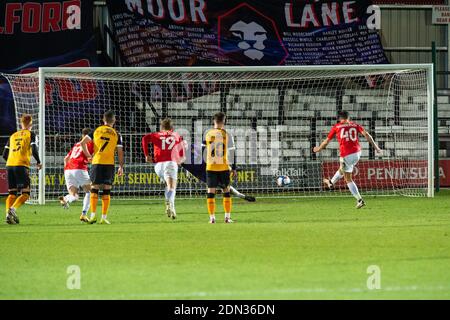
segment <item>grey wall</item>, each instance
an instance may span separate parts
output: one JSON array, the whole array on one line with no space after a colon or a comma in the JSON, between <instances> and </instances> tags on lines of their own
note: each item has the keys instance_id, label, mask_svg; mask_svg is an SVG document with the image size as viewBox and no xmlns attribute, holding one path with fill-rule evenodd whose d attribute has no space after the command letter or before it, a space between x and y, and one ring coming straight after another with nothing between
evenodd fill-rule
<instances>
[{"instance_id":1,"label":"grey wall","mask_svg":"<svg viewBox=\"0 0 450 320\"><path fill-rule=\"evenodd\" d=\"M447 52L448 40L447 31L448 27L444 25L433 25L431 20L432 18L432 10L430 6L403 7L387 6L381 6L382 10L382 23L380 33L386 52L391 63L429 63L432 61L431 48L431 42L434 41L439 49L438 54L437 71L448 71L448 56ZM448 88L448 77L444 75L438 75L438 88Z\"/></svg>"}]
</instances>

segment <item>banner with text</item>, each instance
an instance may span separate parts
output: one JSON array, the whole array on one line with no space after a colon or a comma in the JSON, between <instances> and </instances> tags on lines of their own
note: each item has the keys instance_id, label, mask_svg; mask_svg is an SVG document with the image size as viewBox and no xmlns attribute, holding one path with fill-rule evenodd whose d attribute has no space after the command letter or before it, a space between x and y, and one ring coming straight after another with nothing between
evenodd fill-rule
<instances>
[{"instance_id":1,"label":"banner with text","mask_svg":"<svg viewBox=\"0 0 450 320\"><path fill-rule=\"evenodd\" d=\"M322 190L322 177L332 177L340 165L335 161L320 162L315 161L298 164L282 164L276 172L267 172L263 167L247 166L242 166L234 183L240 190L264 191L277 189L276 182L276 175L287 175L291 178L292 184L282 191L317 190ZM379 160L361 160L355 169L355 181L362 190L376 190L398 188L402 186L414 187L426 185L427 177L427 167L425 161ZM122 178L116 175L114 181L114 190L123 194L129 193L154 193L163 191L163 185L151 165L142 164L135 166L129 166ZM46 178L47 193L53 195L59 195L65 192L65 181L62 163L60 168L48 168ZM180 192L203 192L205 185L182 168L179 173L178 188ZM439 160L440 170L440 187L450 187L450 159ZM7 194L8 186L6 169L0 169L0 194ZM342 178L336 186L338 190L349 192ZM267 174L274 176L271 183L267 183ZM32 175L32 181L36 184L38 179L37 175Z\"/></svg>"},{"instance_id":2,"label":"banner with text","mask_svg":"<svg viewBox=\"0 0 450 320\"><path fill-rule=\"evenodd\" d=\"M428 182L428 174L427 161L423 160L360 160L356 167L353 174L356 182L360 188L367 189L389 189L405 187L414 188L419 188L426 187ZM440 163L441 186L450 187L450 160L442 160ZM331 161L327 161L323 163L323 177L332 177L339 167L339 163ZM347 191L347 187L343 179L337 183L336 188Z\"/></svg>"},{"instance_id":3,"label":"banner with text","mask_svg":"<svg viewBox=\"0 0 450 320\"><path fill-rule=\"evenodd\" d=\"M374 64L389 63L384 52L376 27L379 17L379 13L370 0L350 1L338 0L310 1L249 0L245 2L237 0L107 0L115 35L115 40L125 64L131 66L178 65L320 65L343 64Z\"/></svg>"},{"instance_id":4,"label":"banner with text","mask_svg":"<svg viewBox=\"0 0 450 320\"><path fill-rule=\"evenodd\" d=\"M53 67L57 66L78 67L87 67L96 65L96 42L93 33L93 0L73 0L59 1L37 0L32 1L16 0L0 1L0 72L6 73L19 74L34 72L40 67ZM17 129L16 125L14 104L10 87L6 80L0 77L0 107L3 111L0 117L0 135L8 135Z\"/></svg>"}]
</instances>

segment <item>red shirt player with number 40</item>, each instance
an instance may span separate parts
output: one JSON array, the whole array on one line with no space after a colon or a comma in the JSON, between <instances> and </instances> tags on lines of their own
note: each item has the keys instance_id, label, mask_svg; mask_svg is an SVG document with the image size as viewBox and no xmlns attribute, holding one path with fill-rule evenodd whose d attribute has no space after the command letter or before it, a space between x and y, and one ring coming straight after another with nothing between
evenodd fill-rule
<instances>
[{"instance_id":1,"label":"red shirt player with number 40","mask_svg":"<svg viewBox=\"0 0 450 320\"><path fill-rule=\"evenodd\" d=\"M360 159L361 153L361 148L358 137L359 134L363 135L366 139L373 147L377 153L381 153L381 150L375 142L371 135L360 125L354 122L350 121L349 113L346 111L340 111L338 114L338 123L332 127L327 137L320 145L313 148L313 152L317 153L326 148L335 135L340 147L340 167L331 179L324 179L324 182L328 189L332 190L334 186L343 176L352 195L357 199L356 209L364 207L365 203L360 194L357 186L352 178L353 169Z\"/></svg>"}]
</instances>

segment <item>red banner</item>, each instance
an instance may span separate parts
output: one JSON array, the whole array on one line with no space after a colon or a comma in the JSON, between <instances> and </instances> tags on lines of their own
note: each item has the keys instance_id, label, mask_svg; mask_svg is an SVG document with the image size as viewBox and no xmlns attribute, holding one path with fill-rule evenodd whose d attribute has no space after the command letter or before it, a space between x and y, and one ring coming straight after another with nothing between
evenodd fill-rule
<instances>
[{"instance_id":1,"label":"red banner","mask_svg":"<svg viewBox=\"0 0 450 320\"><path fill-rule=\"evenodd\" d=\"M384 160L376 160L372 161L368 160L362 160L357 165L354 172L354 177L359 187L370 189L383 189L404 186L406 185L412 187L427 186L427 162L416 160L412 161L402 160L394 160L390 161ZM325 162L323 165L323 173L325 177L332 177L339 167L339 162ZM346 188L344 181L342 180L336 185L339 187Z\"/></svg>"},{"instance_id":2,"label":"red banner","mask_svg":"<svg viewBox=\"0 0 450 320\"><path fill-rule=\"evenodd\" d=\"M0 169L0 194L7 194L8 192L8 188L7 173L6 169Z\"/></svg>"}]
</instances>

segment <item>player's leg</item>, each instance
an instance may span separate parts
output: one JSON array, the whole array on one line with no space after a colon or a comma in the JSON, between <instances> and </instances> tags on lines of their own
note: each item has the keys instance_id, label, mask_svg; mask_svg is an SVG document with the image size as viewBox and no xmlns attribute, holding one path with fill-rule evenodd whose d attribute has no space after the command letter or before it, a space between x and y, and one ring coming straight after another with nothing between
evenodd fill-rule
<instances>
[{"instance_id":1,"label":"player's leg","mask_svg":"<svg viewBox=\"0 0 450 320\"><path fill-rule=\"evenodd\" d=\"M356 198L357 202L356 208L358 209L364 206L366 204L365 203L361 196L359 192L359 190L355 182L353 181L352 174L354 167L357 163L359 161L360 153L355 153L345 157L344 162L344 178L350 191L355 198Z\"/></svg>"},{"instance_id":2,"label":"player's leg","mask_svg":"<svg viewBox=\"0 0 450 320\"><path fill-rule=\"evenodd\" d=\"M90 216L88 222L91 224L95 223L97 221L96 217L98 200L99 198L100 185L95 183L91 186L90 195L90 212L91 210Z\"/></svg>"},{"instance_id":3,"label":"player's leg","mask_svg":"<svg viewBox=\"0 0 450 320\"><path fill-rule=\"evenodd\" d=\"M237 197L245 200L250 202L254 202L256 201L255 197L247 195L244 194L240 192L235 188L232 186L230 186L230 190L231 194Z\"/></svg>"},{"instance_id":4,"label":"player's leg","mask_svg":"<svg viewBox=\"0 0 450 320\"><path fill-rule=\"evenodd\" d=\"M79 186L82 185L80 179L80 173L84 172L83 171L83 170L65 170L64 175L68 194L59 198L59 200L61 204L64 209L68 209L71 203L78 200L79 199L78 190Z\"/></svg>"},{"instance_id":5,"label":"player's leg","mask_svg":"<svg viewBox=\"0 0 450 320\"><path fill-rule=\"evenodd\" d=\"M331 179L325 178L323 181L326 187L330 190L332 190L337 182L344 177L344 159L342 158L340 158L340 166L338 170L336 171L334 175Z\"/></svg>"},{"instance_id":6,"label":"player's leg","mask_svg":"<svg viewBox=\"0 0 450 320\"><path fill-rule=\"evenodd\" d=\"M360 194L358 188L356 184L353 180L352 177L352 173L346 172L344 174L344 178L350 191L355 198L357 199L357 203L356 208L358 208L358 209L364 206L366 204L365 203Z\"/></svg>"},{"instance_id":7,"label":"player's leg","mask_svg":"<svg viewBox=\"0 0 450 320\"><path fill-rule=\"evenodd\" d=\"M230 191L230 173L229 171L225 171L220 174L220 184L224 186L222 189L223 191L223 197L224 219L225 223L232 223L231 217L232 201Z\"/></svg>"},{"instance_id":8,"label":"player's leg","mask_svg":"<svg viewBox=\"0 0 450 320\"><path fill-rule=\"evenodd\" d=\"M165 179L166 183L166 187L167 199L169 203L169 215L172 219L176 219L175 201L176 191L177 180L176 178L167 176Z\"/></svg>"},{"instance_id":9,"label":"player's leg","mask_svg":"<svg viewBox=\"0 0 450 320\"><path fill-rule=\"evenodd\" d=\"M10 211L11 208L17 197L18 190L16 189L9 189L8 192L9 193L7 198L5 202L6 206L6 223L11 224L15 224L15 221L14 216Z\"/></svg>"},{"instance_id":10,"label":"player's leg","mask_svg":"<svg viewBox=\"0 0 450 320\"><path fill-rule=\"evenodd\" d=\"M164 181L165 183L164 193L165 199L165 212L169 218L171 217L170 204L170 202L168 194L168 188L167 181L165 181L164 170L163 166L163 162L159 162L155 164L154 169L157 176L159 177L160 181Z\"/></svg>"},{"instance_id":11,"label":"player's leg","mask_svg":"<svg viewBox=\"0 0 450 320\"><path fill-rule=\"evenodd\" d=\"M82 221L86 221L87 219L87 214L91 205L91 187L92 183L88 173L87 170L79 170L78 173L78 177L77 182L79 186L83 189L84 193L83 204L83 208L81 212L80 220Z\"/></svg>"},{"instance_id":12,"label":"player's leg","mask_svg":"<svg viewBox=\"0 0 450 320\"><path fill-rule=\"evenodd\" d=\"M110 223L107 219L107 217L110 205L110 197L112 186L111 184L105 184L103 187L102 194L102 198L101 196L102 202L102 217L100 223L103 224L110 224Z\"/></svg>"},{"instance_id":13,"label":"player's leg","mask_svg":"<svg viewBox=\"0 0 450 320\"><path fill-rule=\"evenodd\" d=\"M21 191L21 195L15 199L14 203L11 206L9 210L10 213L14 218L15 221L18 225L19 221L16 211L30 198L30 185L29 168L25 167L15 167L15 178L17 185L17 189Z\"/></svg>"},{"instance_id":14,"label":"player's leg","mask_svg":"<svg viewBox=\"0 0 450 320\"><path fill-rule=\"evenodd\" d=\"M69 209L70 204L73 202L78 200L79 198L78 192L78 188L72 185L73 186L68 187L68 194L59 198L61 204L64 209Z\"/></svg>"},{"instance_id":15,"label":"player's leg","mask_svg":"<svg viewBox=\"0 0 450 320\"><path fill-rule=\"evenodd\" d=\"M216 210L215 200L216 188L207 188L207 208L210 219L209 223L215 223L215 208Z\"/></svg>"},{"instance_id":16,"label":"player's leg","mask_svg":"<svg viewBox=\"0 0 450 320\"><path fill-rule=\"evenodd\" d=\"M80 221L84 222L88 222L89 218L88 220L87 214L89 210L90 206L90 198L91 184L85 184L87 185L83 185L82 187L85 193L85 195L83 199L83 202L82 213L80 217Z\"/></svg>"},{"instance_id":17,"label":"player's leg","mask_svg":"<svg viewBox=\"0 0 450 320\"><path fill-rule=\"evenodd\" d=\"M5 202L6 208L6 223L11 224L15 224L13 217L10 213L10 209L17 198L18 189L17 188L17 183L16 183L14 167L7 167L8 185L8 196Z\"/></svg>"},{"instance_id":18,"label":"player's leg","mask_svg":"<svg viewBox=\"0 0 450 320\"><path fill-rule=\"evenodd\" d=\"M210 219L209 222L211 223L215 223L215 212L216 206L215 199L216 189L218 185L218 183L217 172L211 171L207 171L206 175L207 185L207 208Z\"/></svg>"},{"instance_id":19,"label":"player's leg","mask_svg":"<svg viewBox=\"0 0 450 320\"><path fill-rule=\"evenodd\" d=\"M90 198L91 214L89 221L90 225L97 221L96 216L97 205L101 189L102 211L102 217L100 223L103 224L110 224L108 220L107 221L107 216L110 204L110 195L113 182L114 175L115 169L114 165L104 165L98 164L92 166L91 171L92 186Z\"/></svg>"},{"instance_id":20,"label":"player's leg","mask_svg":"<svg viewBox=\"0 0 450 320\"><path fill-rule=\"evenodd\" d=\"M166 182L167 188L167 197L169 201L169 207L170 215L172 219L176 219L175 201L176 191L177 180L178 170L178 166L176 162L172 161L168 162L165 162L164 171L164 177Z\"/></svg>"},{"instance_id":21,"label":"player's leg","mask_svg":"<svg viewBox=\"0 0 450 320\"><path fill-rule=\"evenodd\" d=\"M97 221L96 217L97 207L99 196L99 191L102 183L101 168L99 165L95 164L96 165L92 165L90 172L90 178L92 182L90 193L90 211L91 211L88 223L91 224L95 223Z\"/></svg>"},{"instance_id":22,"label":"player's leg","mask_svg":"<svg viewBox=\"0 0 450 320\"><path fill-rule=\"evenodd\" d=\"M30 198L30 188L28 187L26 188L21 188L20 191L21 195L15 199L14 203L13 203L9 209L8 214L10 216L10 220L11 220L11 216L15 223L15 224L19 224L19 219L17 214L17 210Z\"/></svg>"}]
</instances>

